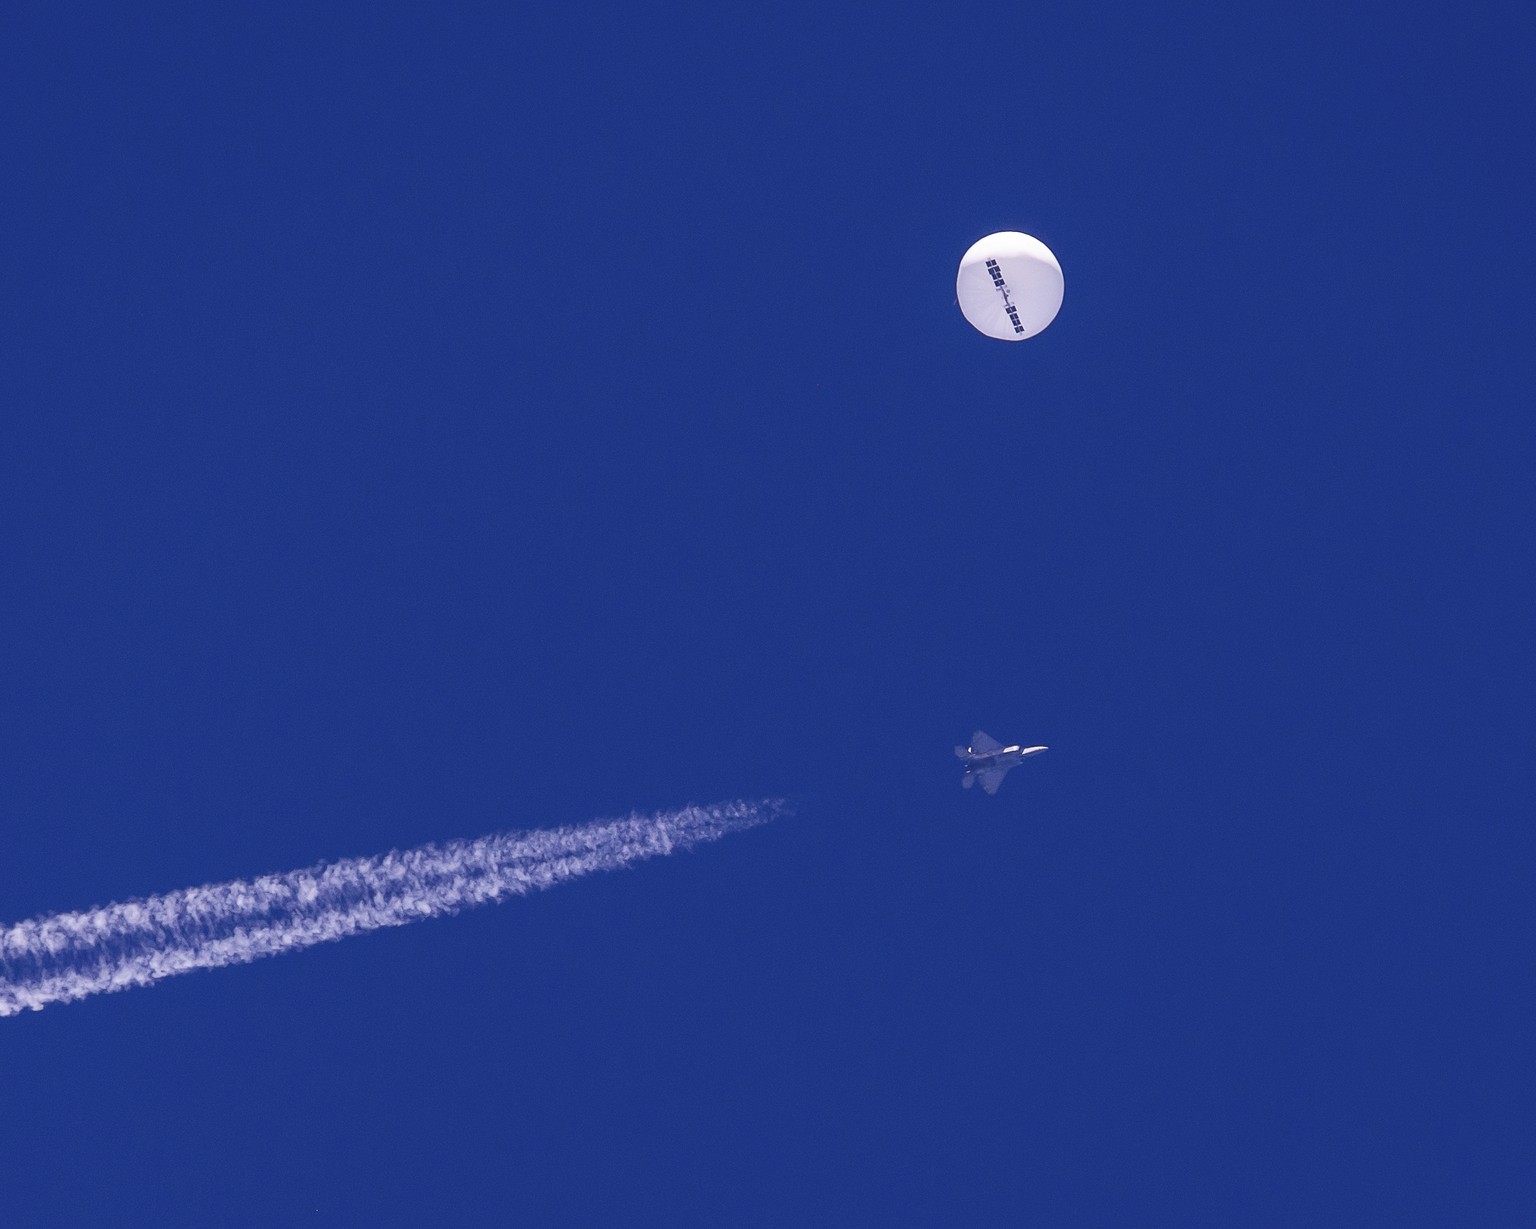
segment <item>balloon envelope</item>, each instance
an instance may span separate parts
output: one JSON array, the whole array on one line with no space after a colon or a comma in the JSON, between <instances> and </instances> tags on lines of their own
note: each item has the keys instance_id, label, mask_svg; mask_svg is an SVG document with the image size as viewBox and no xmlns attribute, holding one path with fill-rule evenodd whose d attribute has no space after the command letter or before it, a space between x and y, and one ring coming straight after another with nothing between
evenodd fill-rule
<instances>
[{"instance_id":1,"label":"balloon envelope","mask_svg":"<svg viewBox=\"0 0 1536 1229\"><path fill-rule=\"evenodd\" d=\"M1036 238L1019 232L1006 231L988 235L971 246L962 257L957 278L957 300L966 319L983 334L1000 340L1021 341L1039 333L1054 319L1063 301L1064 283L1060 265L1049 249Z\"/></svg>"}]
</instances>

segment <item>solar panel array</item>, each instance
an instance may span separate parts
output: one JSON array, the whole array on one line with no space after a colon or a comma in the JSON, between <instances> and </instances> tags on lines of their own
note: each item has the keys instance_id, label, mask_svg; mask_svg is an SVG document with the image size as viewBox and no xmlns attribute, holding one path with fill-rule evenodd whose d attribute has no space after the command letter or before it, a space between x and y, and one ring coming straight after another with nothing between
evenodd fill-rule
<instances>
[{"instance_id":1,"label":"solar panel array","mask_svg":"<svg viewBox=\"0 0 1536 1229\"><path fill-rule=\"evenodd\" d=\"M1017 309L1012 303L1007 286L1002 276L998 262L994 259L986 259L985 264L992 277L994 284L1002 295L1005 306L1005 310L1013 325L1016 333L1022 334L1026 331L1019 321Z\"/></svg>"}]
</instances>

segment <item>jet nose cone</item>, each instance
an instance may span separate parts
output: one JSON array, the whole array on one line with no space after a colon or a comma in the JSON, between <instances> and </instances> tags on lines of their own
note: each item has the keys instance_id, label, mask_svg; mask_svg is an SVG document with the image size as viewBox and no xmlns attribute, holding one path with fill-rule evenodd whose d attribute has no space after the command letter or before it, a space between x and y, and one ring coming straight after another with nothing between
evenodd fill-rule
<instances>
[{"instance_id":1,"label":"jet nose cone","mask_svg":"<svg viewBox=\"0 0 1536 1229\"><path fill-rule=\"evenodd\" d=\"M1047 746L1037 746L1023 749L1022 756L1029 756L1038 754L1049 749Z\"/></svg>"}]
</instances>

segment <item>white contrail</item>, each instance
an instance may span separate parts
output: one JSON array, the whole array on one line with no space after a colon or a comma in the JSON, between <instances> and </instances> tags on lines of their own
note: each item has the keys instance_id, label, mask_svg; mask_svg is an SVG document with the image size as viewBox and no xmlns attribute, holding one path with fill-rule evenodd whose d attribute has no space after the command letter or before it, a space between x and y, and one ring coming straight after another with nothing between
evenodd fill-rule
<instances>
[{"instance_id":1,"label":"white contrail","mask_svg":"<svg viewBox=\"0 0 1536 1229\"><path fill-rule=\"evenodd\" d=\"M593 871L614 869L766 822L784 810L781 802L769 801L697 807L582 826L502 834L333 863L259 878L198 887L79 912L45 916L0 928L0 1016L150 983L172 975L242 963L545 888Z\"/></svg>"}]
</instances>

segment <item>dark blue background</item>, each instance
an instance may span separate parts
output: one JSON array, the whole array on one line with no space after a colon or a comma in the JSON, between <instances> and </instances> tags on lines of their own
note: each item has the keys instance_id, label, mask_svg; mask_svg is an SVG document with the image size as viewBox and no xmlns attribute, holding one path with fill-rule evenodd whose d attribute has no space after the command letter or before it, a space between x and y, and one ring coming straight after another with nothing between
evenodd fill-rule
<instances>
[{"instance_id":1,"label":"dark blue background","mask_svg":"<svg viewBox=\"0 0 1536 1229\"><path fill-rule=\"evenodd\" d=\"M0 551L0 917L9 919L438 839L736 797L796 796L797 817L692 853L496 908L0 1024L0 1215L6 1225L1510 1225L1529 1222L1532 475L1532 19L1528 5L764 6L11 5L0 27ZM970 331L951 301L959 254L997 228L1038 234L1063 260L1067 302L1043 337L1010 347ZM1003 739L1052 744L991 799L961 793L950 747L979 725Z\"/></svg>"}]
</instances>

